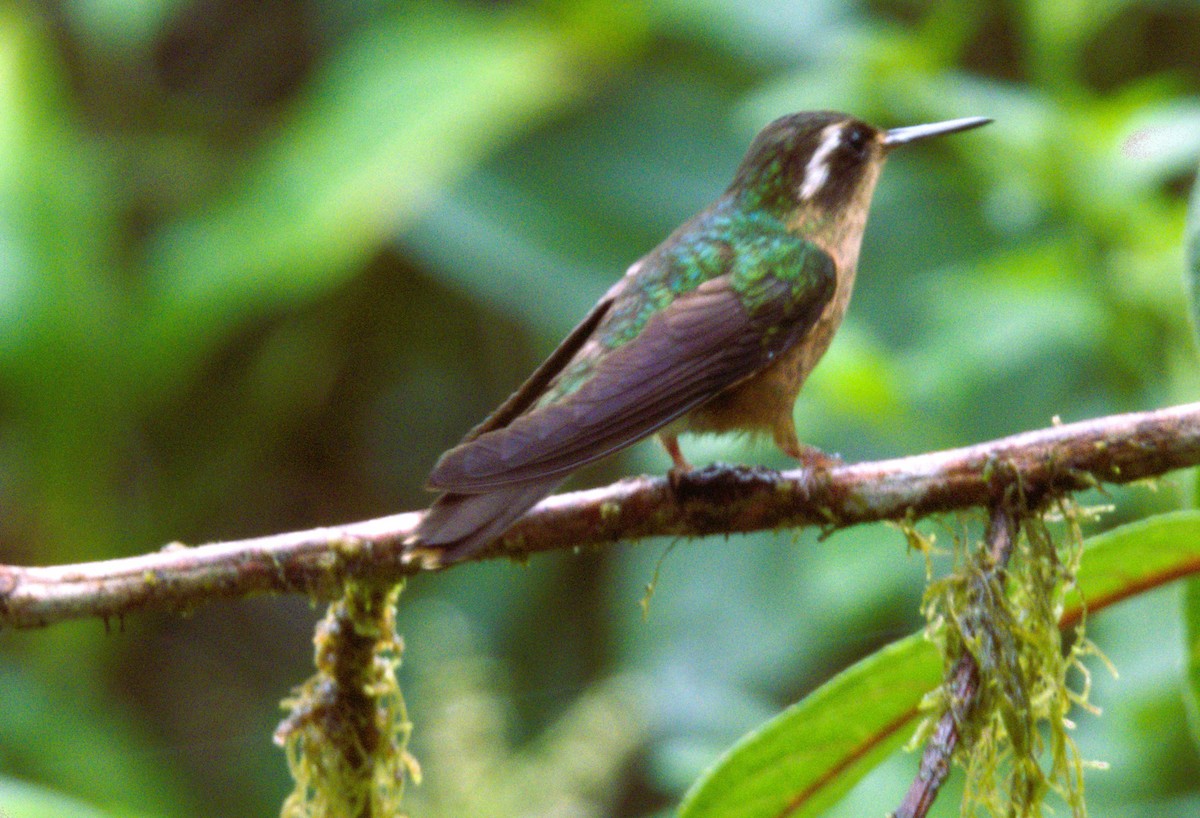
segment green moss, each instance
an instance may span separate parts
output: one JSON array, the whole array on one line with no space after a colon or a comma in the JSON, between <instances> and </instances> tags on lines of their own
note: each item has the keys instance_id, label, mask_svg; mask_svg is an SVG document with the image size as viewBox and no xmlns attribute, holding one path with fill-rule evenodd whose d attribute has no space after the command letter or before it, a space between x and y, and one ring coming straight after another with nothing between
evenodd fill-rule
<instances>
[{"instance_id":1,"label":"green moss","mask_svg":"<svg viewBox=\"0 0 1200 818\"><path fill-rule=\"evenodd\" d=\"M362 556L369 546L367 542L359 538L353 537L345 537L332 543L333 548L343 559L354 559Z\"/></svg>"},{"instance_id":2,"label":"green moss","mask_svg":"<svg viewBox=\"0 0 1200 818\"><path fill-rule=\"evenodd\" d=\"M997 568L986 544L956 537L955 567L950 575L929 584L924 605L930 636L941 648L949 670L965 652L974 658L981 677L976 701L959 724L960 741L954 759L966 770L963 815L1042 816L1048 797L1055 796L1075 818L1085 817L1083 774L1085 765L1071 736L1070 710L1076 706L1095 712L1088 702L1090 674L1082 659L1097 652L1080 626L1071 644L1065 647L1058 625L1065 595L1072 587L1083 547L1078 522L1081 511L1068 500L1059 501L1053 532L1045 514L1025 514L1008 568ZM934 711L918 735L927 735L946 708L962 709L964 703L951 701L948 688L941 689L928 704ZM1081 675L1083 688L1074 691L1066 678L1073 669Z\"/></svg>"},{"instance_id":3,"label":"green moss","mask_svg":"<svg viewBox=\"0 0 1200 818\"><path fill-rule=\"evenodd\" d=\"M343 599L331 605L314 638L317 672L282 703L290 712L275 733L275 742L284 747L296 787L283 804L281 818L403 817L400 808L406 780L420 781L420 769L406 747L412 729L395 673L404 646L394 630L394 609L401 585L387 591L349 586Z\"/></svg>"}]
</instances>

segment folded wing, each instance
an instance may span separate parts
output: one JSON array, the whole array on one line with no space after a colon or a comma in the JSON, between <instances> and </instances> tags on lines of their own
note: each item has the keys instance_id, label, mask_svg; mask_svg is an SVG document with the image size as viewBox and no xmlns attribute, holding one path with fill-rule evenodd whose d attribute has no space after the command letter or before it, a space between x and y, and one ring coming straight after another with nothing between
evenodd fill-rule
<instances>
[{"instance_id":1,"label":"folded wing","mask_svg":"<svg viewBox=\"0 0 1200 818\"><path fill-rule=\"evenodd\" d=\"M444 455L427 481L430 487L468 495L529 483L552 484L575 469L645 437L738 382L758 372L810 330L833 295L835 281L832 260L823 253L809 253L805 260L807 286L797 292L792 281L766 276L755 281L753 308L748 308L745 293L735 290L729 274L707 281L650 318L636 338L604 355L587 381L572 394L552 404L538 407L530 394L520 400L522 413L501 418L505 426L486 422L462 444ZM539 392L547 381L543 369Z\"/></svg>"}]
</instances>

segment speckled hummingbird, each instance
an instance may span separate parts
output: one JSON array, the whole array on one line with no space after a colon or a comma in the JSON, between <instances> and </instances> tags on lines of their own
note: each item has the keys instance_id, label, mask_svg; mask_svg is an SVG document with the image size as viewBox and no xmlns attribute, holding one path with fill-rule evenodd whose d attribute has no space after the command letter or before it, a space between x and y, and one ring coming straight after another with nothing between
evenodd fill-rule
<instances>
[{"instance_id":1,"label":"speckled hummingbird","mask_svg":"<svg viewBox=\"0 0 1200 818\"><path fill-rule=\"evenodd\" d=\"M677 444L680 433L767 432L782 451L811 469L827 468L836 460L797 440L792 408L802 384L827 349L847 310L872 192L887 154L895 147L984 125L991 119L969 118L883 131L841 112L794 113L771 122L756 136L726 192L629 268L549 357L508 400L438 460L426 485L442 492L407 542L441 564L466 558L499 536L576 469L656 432L679 474L691 468Z\"/></svg>"}]
</instances>

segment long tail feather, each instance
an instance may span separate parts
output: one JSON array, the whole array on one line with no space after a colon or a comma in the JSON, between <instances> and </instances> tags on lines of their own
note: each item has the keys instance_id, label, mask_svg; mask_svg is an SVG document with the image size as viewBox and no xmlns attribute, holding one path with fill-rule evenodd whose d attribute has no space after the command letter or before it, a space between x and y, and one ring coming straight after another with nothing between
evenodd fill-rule
<instances>
[{"instance_id":1,"label":"long tail feather","mask_svg":"<svg viewBox=\"0 0 1200 818\"><path fill-rule=\"evenodd\" d=\"M415 531L414 546L424 548L435 549L441 552L440 563L447 564L467 558L501 535L528 510L553 491L562 478L547 479L477 494L446 493L437 498Z\"/></svg>"}]
</instances>

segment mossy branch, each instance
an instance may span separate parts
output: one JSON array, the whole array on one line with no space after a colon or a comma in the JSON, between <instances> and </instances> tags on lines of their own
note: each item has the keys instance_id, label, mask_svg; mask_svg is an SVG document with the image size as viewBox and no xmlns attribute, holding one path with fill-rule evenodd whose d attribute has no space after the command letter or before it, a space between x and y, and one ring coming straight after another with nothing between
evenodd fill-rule
<instances>
[{"instance_id":1,"label":"mossy branch","mask_svg":"<svg viewBox=\"0 0 1200 818\"><path fill-rule=\"evenodd\" d=\"M395 604L401 588L398 584L390 591L350 586L342 599L334 603L318 626L314 637L317 673L294 691L293 696L283 703L290 712L277 729L274 741L285 748L295 787L282 808L282 818L307 818L311 816L346 816L350 818L398 816L406 780L420 781L420 768L406 749L411 728L395 674L403 644L395 632Z\"/></svg>"},{"instance_id":2,"label":"mossy branch","mask_svg":"<svg viewBox=\"0 0 1200 818\"><path fill-rule=\"evenodd\" d=\"M845 465L815 475L801 470L779 472L758 468L715 466L696 471L675 488L663 477L636 477L602 488L559 495L544 500L499 541L475 558L522 557L539 552L657 536L685 537L817 525L827 530L888 519L910 519L948 510L989 505L1003 487L1018 481L1029 500L1106 483L1124 483L1200 464L1200 402L1149 412L1111 416L1038 430L964 448L884 461ZM83 617L117 618L142 609L189 610L209 601L267 593L303 593L319 599L336 599L348 581L386 586L427 569L403 548L421 513L411 512L358 523L194 547L173 544L159 551L135 557L53 567L0 566L0 626L35 627Z\"/></svg>"},{"instance_id":3,"label":"mossy branch","mask_svg":"<svg viewBox=\"0 0 1200 818\"><path fill-rule=\"evenodd\" d=\"M925 746L918 773L898 809L892 814L892 818L925 818L949 773L953 758L961 738L961 727L969 718L978 698L980 678L979 667L971 653L964 651L947 674L944 687L949 705L937 722ZM996 577L1007 565L1012 553L1015 530L1020 521L1014 519L1006 499L1000 498L992 505L987 533L988 553L991 560L991 571L975 579L979 585L987 585L996 581Z\"/></svg>"},{"instance_id":4,"label":"mossy branch","mask_svg":"<svg viewBox=\"0 0 1200 818\"><path fill-rule=\"evenodd\" d=\"M949 773L952 761L963 737L963 729L971 720L979 698L981 677L979 664L969 650L961 650L953 665L947 672L942 694L947 705L933 728L924 749L918 773L898 809L891 814L891 818L925 818ZM986 539L986 558L979 573L970 579L977 604L981 595L994 593L1011 558L1021 520L1012 513L1010 498L998 497L990 508ZM973 604L966 613L972 630L994 638L995 623L982 620L984 606ZM1003 652L992 648L991 653L998 654Z\"/></svg>"}]
</instances>

